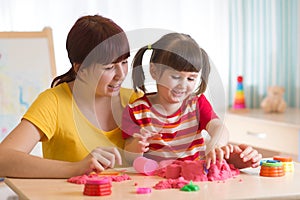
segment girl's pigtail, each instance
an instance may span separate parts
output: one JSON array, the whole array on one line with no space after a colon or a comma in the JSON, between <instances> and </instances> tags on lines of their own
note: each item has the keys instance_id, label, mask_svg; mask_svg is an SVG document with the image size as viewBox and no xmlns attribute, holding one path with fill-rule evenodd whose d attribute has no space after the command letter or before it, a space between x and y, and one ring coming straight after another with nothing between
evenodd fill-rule
<instances>
[{"instance_id":1,"label":"girl's pigtail","mask_svg":"<svg viewBox=\"0 0 300 200\"><path fill-rule=\"evenodd\" d=\"M139 88L141 90L145 93L146 93L146 89L144 84L145 80L145 77L142 64L143 56L145 52L148 48L147 46L140 48L139 50L134 57L133 60L132 64L133 68L132 73L133 87L136 93L137 92Z\"/></svg>"},{"instance_id":2,"label":"girl's pigtail","mask_svg":"<svg viewBox=\"0 0 300 200\"><path fill-rule=\"evenodd\" d=\"M197 96L198 95L205 92L206 89L208 84L208 79L210 72L211 68L208 55L207 54L202 48L200 48L201 50L202 68L201 66L202 73L201 71L201 83L196 91Z\"/></svg>"}]
</instances>

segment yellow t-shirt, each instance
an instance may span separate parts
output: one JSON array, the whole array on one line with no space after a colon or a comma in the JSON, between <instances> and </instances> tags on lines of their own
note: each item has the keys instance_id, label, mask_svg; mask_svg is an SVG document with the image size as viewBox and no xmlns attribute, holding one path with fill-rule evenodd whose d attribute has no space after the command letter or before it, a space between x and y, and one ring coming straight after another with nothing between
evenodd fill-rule
<instances>
[{"instance_id":1,"label":"yellow t-shirt","mask_svg":"<svg viewBox=\"0 0 300 200\"><path fill-rule=\"evenodd\" d=\"M71 91L67 83L63 83L53 88L48 89L40 94L30 107L23 117L32 123L43 132L44 135L41 140L44 158L68 161L81 161L91 150L97 146L110 146L114 144L122 150L124 146L124 141L122 137L120 128L117 128L108 132L106 132L97 128L86 119L74 103ZM136 93L131 89L121 88L120 93L122 106L125 107L128 103L133 101L141 96L141 93Z\"/></svg>"}]
</instances>

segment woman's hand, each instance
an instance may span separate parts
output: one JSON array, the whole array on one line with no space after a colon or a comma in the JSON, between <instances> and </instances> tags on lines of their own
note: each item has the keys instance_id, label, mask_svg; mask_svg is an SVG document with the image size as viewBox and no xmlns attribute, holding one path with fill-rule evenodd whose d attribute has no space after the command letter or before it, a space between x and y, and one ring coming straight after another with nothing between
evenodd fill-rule
<instances>
[{"instance_id":1,"label":"woman's hand","mask_svg":"<svg viewBox=\"0 0 300 200\"><path fill-rule=\"evenodd\" d=\"M229 155L231 156L227 159L228 163L229 163L233 164L235 167L240 169L250 167L255 168L259 166L260 165L260 161L262 158L262 154L258 153L258 151L252 148L252 147L245 144L242 144L238 145L234 145L233 148L233 152Z\"/></svg>"},{"instance_id":2,"label":"woman's hand","mask_svg":"<svg viewBox=\"0 0 300 200\"><path fill-rule=\"evenodd\" d=\"M117 148L115 147L99 147L95 149L84 159L80 162L81 171L82 170L84 170L83 174L88 174L92 172L93 171L97 173L101 172L108 168L112 168L115 166L116 162L120 165L122 165L122 159L120 154Z\"/></svg>"},{"instance_id":3,"label":"woman's hand","mask_svg":"<svg viewBox=\"0 0 300 200\"><path fill-rule=\"evenodd\" d=\"M218 162L222 162L224 158L227 159L229 158L231 153L233 153L234 150L234 146L230 144L220 147L217 147L208 152L208 154L206 156L206 169L209 169L212 162L212 164L215 164L217 159L218 160L220 161Z\"/></svg>"}]
</instances>

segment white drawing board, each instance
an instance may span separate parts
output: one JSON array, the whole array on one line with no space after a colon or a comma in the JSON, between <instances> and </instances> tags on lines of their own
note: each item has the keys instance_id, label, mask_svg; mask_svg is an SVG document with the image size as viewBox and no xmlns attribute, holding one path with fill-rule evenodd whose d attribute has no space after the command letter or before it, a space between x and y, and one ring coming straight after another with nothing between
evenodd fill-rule
<instances>
[{"instance_id":1,"label":"white drawing board","mask_svg":"<svg viewBox=\"0 0 300 200\"><path fill-rule=\"evenodd\" d=\"M56 73L54 53L52 34L52 29L47 27L39 32L0 32L0 142L20 121L22 116L38 95L41 92L50 87L51 81L55 77Z\"/></svg>"}]
</instances>

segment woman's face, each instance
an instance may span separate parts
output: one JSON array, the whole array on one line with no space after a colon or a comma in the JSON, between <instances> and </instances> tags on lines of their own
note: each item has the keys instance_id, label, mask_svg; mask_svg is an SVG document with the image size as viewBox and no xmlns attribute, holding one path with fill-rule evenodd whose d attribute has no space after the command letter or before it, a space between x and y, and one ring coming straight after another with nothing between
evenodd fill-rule
<instances>
[{"instance_id":1,"label":"woman's face","mask_svg":"<svg viewBox=\"0 0 300 200\"><path fill-rule=\"evenodd\" d=\"M98 65L96 70L99 74L99 78L98 83L96 89L96 96L113 96L118 95L121 87L121 85L126 77L128 70L128 63L127 59L126 59L119 62L106 65Z\"/></svg>"}]
</instances>

